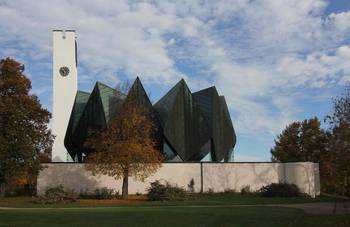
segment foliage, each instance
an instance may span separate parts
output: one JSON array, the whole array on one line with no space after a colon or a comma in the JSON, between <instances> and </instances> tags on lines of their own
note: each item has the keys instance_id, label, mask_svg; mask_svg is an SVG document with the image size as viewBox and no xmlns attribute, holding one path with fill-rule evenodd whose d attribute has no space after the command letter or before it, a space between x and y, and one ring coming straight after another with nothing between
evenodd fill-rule
<instances>
[{"instance_id":1,"label":"foliage","mask_svg":"<svg viewBox=\"0 0 350 227\"><path fill-rule=\"evenodd\" d=\"M295 184L281 183L271 183L271 184L264 186L259 190L262 197L295 197L303 195L301 194L299 189Z\"/></svg>"},{"instance_id":2,"label":"foliage","mask_svg":"<svg viewBox=\"0 0 350 227\"><path fill-rule=\"evenodd\" d=\"M5 196L25 196L23 195L30 196L35 196L36 194L36 183L32 181L23 183L16 181L15 181L8 184L7 183L6 192ZM36 179L35 180L36 182Z\"/></svg>"},{"instance_id":3,"label":"foliage","mask_svg":"<svg viewBox=\"0 0 350 227\"><path fill-rule=\"evenodd\" d=\"M320 128L320 122L316 117L311 119L305 120L301 122L294 122L287 126L277 138L275 141L275 146L271 150L272 157L272 161L289 162L304 162L302 161L319 162L322 158L322 156L328 151L326 150L328 139L327 134L324 130Z\"/></svg>"},{"instance_id":4,"label":"foliage","mask_svg":"<svg viewBox=\"0 0 350 227\"><path fill-rule=\"evenodd\" d=\"M102 187L104 188L99 188L95 189L94 194L96 199L110 199L114 197L115 195L114 191L113 189L109 189L106 187Z\"/></svg>"},{"instance_id":5,"label":"foliage","mask_svg":"<svg viewBox=\"0 0 350 227\"><path fill-rule=\"evenodd\" d=\"M235 189L225 189L223 193L224 194L238 194Z\"/></svg>"},{"instance_id":6,"label":"foliage","mask_svg":"<svg viewBox=\"0 0 350 227\"><path fill-rule=\"evenodd\" d=\"M329 182L328 180L327 190L331 192L343 195L350 195L350 137L350 90L348 89L345 94L340 97L335 98L333 101L333 113L325 118L328 123L329 123L331 135L330 139L329 148L331 152L329 157L329 161L327 171Z\"/></svg>"},{"instance_id":7,"label":"foliage","mask_svg":"<svg viewBox=\"0 0 350 227\"><path fill-rule=\"evenodd\" d=\"M249 185L247 185L241 188L241 194L243 195L247 195L252 193Z\"/></svg>"},{"instance_id":8,"label":"foliage","mask_svg":"<svg viewBox=\"0 0 350 227\"><path fill-rule=\"evenodd\" d=\"M316 118L299 122L295 122L289 125L278 137L275 141L275 146L271 149L272 159L274 161L288 162L293 161L303 161L318 162L320 166L321 188L323 192L345 195L350 195L350 118L350 90L348 89L342 96L338 97L333 100L333 113L325 117L330 129L326 132L320 128L320 123Z\"/></svg>"},{"instance_id":9,"label":"foliage","mask_svg":"<svg viewBox=\"0 0 350 227\"><path fill-rule=\"evenodd\" d=\"M0 153L0 196L4 196L6 187L11 181L31 174L36 175L40 169L40 160L48 160L50 155L53 137L47 125L51 116L49 112L41 106L37 96L30 94L31 86L31 82L23 73L24 68L23 65L10 58L0 60Z\"/></svg>"},{"instance_id":10,"label":"foliage","mask_svg":"<svg viewBox=\"0 0 350 227\"><path fill-rule=\"evenodd\" d=\"M188 186L188 188L189 192L194 193L195 189L194 188L195 183L193 178L192 178L189 183Z\"/></svg>"},{"instance_id":11,"label":"foliage","mask_svg":"<svg viewBox=\"0 0 350 227\"><path fill-rule=\"evenodd\" d=\"M330 124L331 128L337 127L343 123L350 123L350 87L348 87L343 95L335 98L334 100L333 98L333 113L330 115L326 116L326 121Z\"/></svg>"},{"instance_id":12,"label":"foliage","mask_svg":"<svg viewBox=\"0 0 350 227\"><path fill-rule=\"evenodd\" d=\"M119 193L119 191L115 191L112 189L106 188L108 187L105 187L101 188L96 188L93 192L87 191L80 191L79 196L79 198L88 199L110 199L118 197Z\"/></svg>"},{"instance_id":13,"label":"foliage","mask_svg":"<svg viewBox=\"0 0 350 227\"><path fill-rule=\"evenodd\" d=\"M102 174L114 177L116 179L123 178L123 182L122 195L124 199L128 196L128 177L132 175L135 179L143 181L147 177L155 172L161 165L162 159L162 155L156 148L157 146L155 137L156 135L156 127L150 109L145 105L134 100L126 100L123 106L116 116L112 120L110 127L102 131L97 131L93 132L90 138L85 143L90 152L86 160L87 164L87 169L92 171L93 174Z\"/></svg>"},{"instance_id":14,"label":"foliage","mask_svg":"<svg viewBox=\"0 0 350 227\"><path fill-rule=\"evenodd\" d=\"M320 122L317 117L299 122L294 122L287 126L277 138L275 141L275 146L271 149L272 161L287 162L312 162L319 163L322 188L325 188L330 181L329 173L330 161L329 157L330 155L329 142L331 135L320 127Z\"/></svg>"},{"instance_id":15,"label":"foliage","mask_svg":"<svg viewBox=\"0 0 350 227\"><path fill-rule=\"evenodd\" d=\"M147 189L148 193L148 196L149 200L154 201L163 201L167 200L171 201L178 200L186 200L190 197L189 196L186 191L182 188L172 185L167 182L163 185L160 181L156 180L157 181L151 182L151 186Z\"/></svg>"},{"instance_id":16,"label":"foliage","mask_svg":"<svg viewBox=\"0 0 350 227\"><path fill-rule=\"evenodd\" d=\"M64 203L75 202L77 198L77 197L76 193L72 190L66 191L62 185L59 185L59 186L48 188L45 191L45 192L44 196L40 196L38 199L38 202L42 204L53 204Z\"/></svg>"},{"instance_id":17,"label":"foliage","mask_svg":"<svg viewBox=\"0 0 350 227\"><path fill-rule=\"evenodd\" d=\"M214 194L214 190L211 188L210 188L204 193L209 194Z\"/></svg>"}]
</instances>

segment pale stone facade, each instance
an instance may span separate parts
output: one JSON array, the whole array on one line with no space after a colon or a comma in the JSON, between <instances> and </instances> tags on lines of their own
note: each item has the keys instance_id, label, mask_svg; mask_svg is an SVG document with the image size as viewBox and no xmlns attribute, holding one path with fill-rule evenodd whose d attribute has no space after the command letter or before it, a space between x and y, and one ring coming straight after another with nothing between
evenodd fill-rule
<instances>
[{"instance_id":1,"label":"pale stone facade","mask_svg":"<svg viewBox=\"0 0 350 227\"><path fill-rule=\"evenodd\" d=\"M187 189L192 178L194 181L194 188L196 192L212 190L215 192L221 192L227 190L232 190L239 191L244 187L248 185L252 191L260 189L263 186L275 182L283 182L296 184L300 188L302 192L306 193L313 197L320 194L319 175L319 167L317 163L303 162L297 162L295 163L164 163L160 169L152 176L146 179L145 182L136 181L132 178L129 179L129 194L145 193L151 182L158 180L165 180L171 183ZM81 190L92 190L96 188L106 187L111 188L121 192L122 179L115 181L112 177L104 176L94 176L84 168L84 164L70 163L53 163L44 165L48 166L39 173L37 184L37 190L38 194L42 194L46 188L62 184L65 188L72 189L78 192Z\"/></svg>"}]
</instances>

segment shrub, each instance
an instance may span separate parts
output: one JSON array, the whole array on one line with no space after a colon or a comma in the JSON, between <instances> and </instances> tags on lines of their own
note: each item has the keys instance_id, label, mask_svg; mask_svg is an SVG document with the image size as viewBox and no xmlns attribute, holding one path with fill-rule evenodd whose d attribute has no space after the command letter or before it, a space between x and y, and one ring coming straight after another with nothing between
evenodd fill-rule
<instances>
[{"instance_id":1,"label":"shrub","mask_svg":"<svg viewBox=\"0 0 350 227\"><path fill-rule=\"evenodd\" d=\"M301 194L299 189L296 185L292 184L284 183L271 183L271 184L264 186L260 189L260 192L261 196L266 197L295 197L303 195Z\"/></svg>"},{"instance_id":2,"label":"shrub","mask_svg":"<svg viewBox=\"0 0 350 227\"><path fill-rule=\"evenodd\" d=\"M242 187L240 192L241 192L242 195L247 195L252 193L250 189L250 187L251 186L247 185L243 187Z\"/></svg>"},{"instance_id":3,"label":"shrub","mask_svg":"<svg viewBox=\"0 0 350 227\"><path fill-rule=\"evenodd\" d=\"M237 192L233 189L225 189L223 193L226 194L237 194Z\"/></svg>"},{"instance_id":4,"label":"shrub","mask_svg":"<svg viewBox=\"0 0 350 227\"><path fill-rule=\"evenodd\" d=\"M119 191L114 191L113 189L109 189L106 187L102 187L104 188L97 188L92 192L85 190L81 190L79 194L79 197L85 199L110 199L118 197L119 193Z\"/></svg>"},{"instance_id":5,"label":"shrub","mask_svg":"<svg viewBox=\"0 0 350 227\"><path fill-rule=\"evenodd\" d=\"M119 195L119 192L116 193L115 194L113 189L109 189L106 187L102 187L104 188L99 188L95 189L94 194L95 198L98 199L110 199L114 198L118 193Z\"/></svg>"},{"instance_id":6,"label":"shrub","mask_svg":"<svg viewBox=\"0 0 350 227\"><path fill-rule=\"evenodd\" d=\"M6 186L6 190L5 195L10 197L21 196L35 196L36 194L36 185L32 184L10 184Z\"/></svg>"},{"instance_id":7,"label":"shrub","mask_svg":"<svg viewBox=\"0 0 350 227\"><path fill-rule=\"evenodd\" d=\"M209 188L207 192L206 190L206 194L214 194L214 190L211 188Z\"/></svg>"},{"instance_id":8,"label":"shrub","mask_svg":"<svg viewBox=\"0 0 350 227\"><path fill-rule=\"evenodd\" d=\"M194 187L195 183L193 178L192 178L189 183L188 186L188 188L189 192L194 193Z\"/></svg>"},{"instance_id":9,"label":"shrub","mask_svg":"<svg viewBox=\"0 0 350 227\"><path fill-rule=\"evenodd\" d=\"M90 191L86 190L80 190L79 194L79 198L84 199L93 199L93 195Z\"/></svg>"},{"instance_id":10,"label":"shrub","mask_svg":"<svg viewBox=\"0 0 350 227\"><path fill-rule=\"evenodd\" d=\"M45 193L44 196L40 196L38 201L43 204L55 204L60 203L75 202L77 198L77 196L74 190L65 190L63 186L61 185L58 186L45 189Z\"/></svg>"},{"instance_id":11,"label":"shrub","mask_svg":"<svg viewBox=\"0 0 350 227\"><path fill-rule=\"evenodd\" d=\"M147 189L148 193L148 196L149 200L154 201L161 201L168 200L172 201L177 200L185 200L189 198L188 195L184 189L170 184L167 182L164 184L160 183L157 179L156 181L151 183L151 186Z\"/></svg>"}]
</instances>

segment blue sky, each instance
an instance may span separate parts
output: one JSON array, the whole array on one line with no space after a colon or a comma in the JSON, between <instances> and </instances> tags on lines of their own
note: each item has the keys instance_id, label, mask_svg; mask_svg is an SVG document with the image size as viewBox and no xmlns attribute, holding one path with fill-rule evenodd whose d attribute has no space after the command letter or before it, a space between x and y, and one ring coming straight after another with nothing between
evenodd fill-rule
<instances>
[{"instance_id":1,"label":"blue sky","mask_svg":"<svg viewBox=\"0 0 350 227\"><path fill-rule=\"evenodd\" d=\"M156 101L181 78L185 78L192 92L215 84L220 94L225 95L237 135L237 144L235 150L235 161L269 161L273 140L285 126L293 121L317 116L321 119L331 111L331 98L342 93L350 78L350 0L284 0L184 1L157 0L149 1L140 1L112 0L90 1L49 0L41 2L24 0L0 0L0 57L12 57L26 65L25 73L32 80L33 92L38 95L43 105L51 111L52 93L52 29L75 29L78 36L78 65L79 89L89 91L97 80L112 86L126 80L133 80L136 76L140 77L147 91L151 93L151 100Z\"/></svg>"}]
</instances>

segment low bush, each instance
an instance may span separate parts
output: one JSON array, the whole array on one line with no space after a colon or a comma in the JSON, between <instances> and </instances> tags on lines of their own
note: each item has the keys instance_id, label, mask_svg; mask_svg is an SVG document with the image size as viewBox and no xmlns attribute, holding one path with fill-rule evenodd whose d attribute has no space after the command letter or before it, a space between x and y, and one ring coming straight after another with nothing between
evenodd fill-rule
<instances>
[{"instance_id":1,"label":"low bush","mask_svg":"<svg viewBox=\"0 0 350 227\"><path fill-rule=\"evenodd\" d=\"M224 194L237 194L236 190L232 189L225 189L223 193Z\"/></svg>"},{"instance_id":2,"label":"low bush","mask_svg":"<svg viewBox=\"0 0 350 227\"><path fill-rule=\"evenodd\" d=\"M247 195L252 194L252 192L249 185L245 185L247 186L242 187L240 192L241 192L242 195Z\"/></svg>"},{"instance_id":3,"label":"low bush","mask_svg":"<svg viewBox=\"0 0 350 227\"><path fill-rule=\"evenodd\" d=\"M38 198L38 202L44 204L50 204L67 203L74 202L77 200L77 196L74 190L65 190L63 186L61 185L58 186L45 189L45 193L43 196L39 196Z\"/></svg>"},{"instance_id":4,"label":"low bush","mask_svg":"<svg viewBox=\"0 0 350 227\"><path fill-rule=\"evenodd\" d=\"M177 186L172 185L167 182L163 185L160 181L156 180L156 181L151 183L151 186L147 189L148 193L148 196L149 200L154 201L163 201L167 200L169 201L182 200L186 200L189 198L189 194L182 188Z\"/></svg>"},{"instance_id":5,"label":"low bush","mask_svg":"<svg viewBox=\"0 0 350 227\"><path fill-rule=\"evenodd\" d=\"M207 194L214 194L214 190L211 188L210 188L204 193Z\"/></svg>"},{"instance_id":6,"label":"low bush","mask_svg":"<svg viewBox=\"0 0 350 227\"><path fill-rule=\"evenodd\" d=\"M95 189L94 194L95 198L98 199L111 199L117 197L115 196L119 194L119 192L115 193L113 189L109 189L106 187L102 187L104 188L99 188Z\"/></svg>"},{"instance_id":7,"label":"low bush","mask_svg":"<svg viewBox=\"0 0 350 227\"><path fill-rule=\"evenodd\" d=\"M119 195L119 191L115 191L106 187L102 187L104 188L96 188L93 192L84 190L80 191L79 196L79 198L86 199L108 199L117 198Z\"/></svg>"},{"instance_id":8,"label":"low bush","mask_svg":"<svg viewBox=\"0 0 350 227\"><path fill-rule=\"evenodd\" d=\"M188 190L190 193L194 193L195 189L194 190L195 183L193 178L192 178L187 186L188 186Z\"/></svg>"},{"instance_id":9,"label":"low bush","mask_svg":"<svg viewBox=\"0 0 350 227\"><path fill-rule=\"evenodd\" d=\"M36 185L30 184L24 184L22 185L10 185L6 187L6 189L5 196L9 197L24 196L35 196L36 194Z\"/></svg>"},{"instance_id":10,"label":"low bush","mask_svg":"<svg viewBox=\"0 0 350 227\"><path fill-rule=\"evenodd\" d=\"M297 186L293 184L283 183L271 183L271 184L264 186L259 190L260 194L264 197L294 197L301 196L302 194Z\"/></svg>"}]
</instances>

